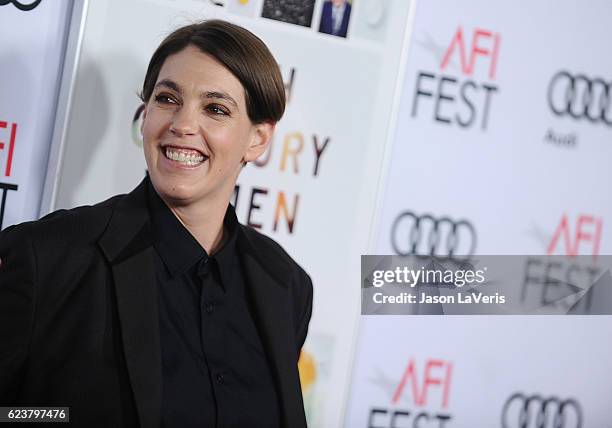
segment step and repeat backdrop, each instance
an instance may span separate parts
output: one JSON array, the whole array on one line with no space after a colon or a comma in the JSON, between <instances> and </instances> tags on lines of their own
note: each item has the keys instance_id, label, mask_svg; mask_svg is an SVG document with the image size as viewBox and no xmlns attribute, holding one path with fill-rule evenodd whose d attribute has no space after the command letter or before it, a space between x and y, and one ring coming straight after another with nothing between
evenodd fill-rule
<instances>
[{"instance_id":1,"label":"step and repeat backdrop","mask_svg":"<svg viewBox=\"0 0 612 428\"><path fill-rule=\"evenodd\" d=\"M540 298L545 306L546 290L537 282L550 276L570 282L596 271L604 255L612 253L609 229L612 218L612 173L607 166L612 158L612 60L606 53L612 5L606 2L542 1L527 4L480 1L459 2L441 1L417 1L400 94L401 99L385 165L372 248L374 254L433 254L449 259L483 255L528 255L516 273L528 304ZM345 427L523 427L612 427L609 406L612 390L611 317L511 316L377 316L362 317ZM569 263L558 263L546 255L575 256Z\"/></svg>"},{"instance_id":2,"label":"step and repeat backdrop","mask_svg":"<svg viewBox=\"0 0 612 428\"><path fill-rule=\"evenodd\" d=\"M555 268L560 275L592 275L601 256L612 254L608 222L612 221L612 171L612 59L607 54L612 6L608 2L546 1L527 4L439 0L149 0L39 1L0 1L0 22L15 21L10 44L2 53L3 77L0 116L0 193L5 220L2 227L36 217L51 138L69 13L74 3L84 11L68 26L81 29L70 74L70 96L63 99L66 114L55 126L55 144L61 141L59 163L52 159L50 183L41 212L94 203L136 187L145 174L140 127L141 104L138 97L149 58L160 41L177 26L210 18L226 19L252 30L267 43L280 65L288 97L287 110L265 155L242 171L233 199L240 221L276 239L311 274L314 284L314 313L300 361L300 373L309 427L557 427L612 427L607 404L612 396L611 317L495 316L360 316L360 254L433 254L445 257L512 254L529 255L523 271L526 292L537 293L530 283ZM18 87L14 80L24 76L22 62L36 60L32 67L49 81L44 84ZM44 54L24 55L18 44L26 19L39 30L26 49ZM568 265L550 266L546 255L588 256ZM46 10L46 25L33 20ZM332 2L341 5L341 15L332 11Z\"/></svg>"}]
</instances>

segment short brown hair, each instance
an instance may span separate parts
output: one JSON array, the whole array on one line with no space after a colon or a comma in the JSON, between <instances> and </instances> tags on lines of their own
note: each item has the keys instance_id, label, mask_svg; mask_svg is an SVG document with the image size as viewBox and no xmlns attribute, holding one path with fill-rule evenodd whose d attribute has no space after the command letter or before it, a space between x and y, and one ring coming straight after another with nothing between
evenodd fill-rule
<instances>
[{"instance_id":1,"label":"short brown hair","mask_svg":"<svg viewBox=\"0 0 612 428\"><path fill-rule=\"evenodd\" d=\"M245 90L245 97L248 116L253 123L278 122L284 113L285 105L285 90L279 67L270 51L261 39L243 27L221 20L215 19L185 26L174 31L163 40L154 53L147 68L141 95L142 102L148 102L151 96L161 68L167 57L178 52L191 45L210 55L226 67L241 83Z\"/></svg>"}]
</instances>

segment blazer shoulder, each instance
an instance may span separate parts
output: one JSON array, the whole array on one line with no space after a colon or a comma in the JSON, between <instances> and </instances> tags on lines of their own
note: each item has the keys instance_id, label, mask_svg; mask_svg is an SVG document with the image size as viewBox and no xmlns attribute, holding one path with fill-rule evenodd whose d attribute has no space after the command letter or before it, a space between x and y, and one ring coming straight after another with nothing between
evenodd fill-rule
<instances>
[{"instance_id":1,"label":"blazer shoulder","mask_svg":"<svg viewBox=\"0 0 612 428\"><path fill-rule=\"evenodd\" d=\"M248 226L240 225L243 231L249 240L250 243L257 252L260 257L265 258L264 261L276 264L281 264L287 269L294 273L298 273L300 277L306 277L310 280L309 276L306 272L288 253L282 246L273 239Z\"/></svg>"},{"instance_id":2,"label":"blazer shoulder","mask_svg":"<svg viewBox=\"0 0 612 428\"><path fill-rule=\"evenodd\" d=\"M56 240L65 241L67 237L86 240L90 240L100 236L107 226L115 206L126 195L117 195L95 205L80 206L70 209L61 209L48 214L38 220L25 222L7 227L0 234L0 240L8 235L15 236L28 236L32 238L41 238L52 241Z\"/></svg>"},{"instance_id":3,"label":"blazer shoulder","mask_svg":"<svg viewBox=\"0 0 612 428\"><path fill-rule=\"evenodd\" d=\"M277 271L280 266L289 276L291 285L289 289L293 297L293 307L294 315L293 322L295 327L296 341L298 353L305 341L312 312L313 298L313 286L311 278L301 266L275 241L271 238L247 226L241 225L243 231L250 243L251 247L260 259L260 263L265 266L275 266Z\"/></svg>"}]
</instances>

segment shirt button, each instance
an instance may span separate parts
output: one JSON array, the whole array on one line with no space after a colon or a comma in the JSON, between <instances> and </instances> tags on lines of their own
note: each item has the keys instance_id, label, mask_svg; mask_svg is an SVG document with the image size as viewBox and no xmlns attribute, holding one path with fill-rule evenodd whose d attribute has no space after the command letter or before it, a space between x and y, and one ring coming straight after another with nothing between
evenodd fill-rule
<instances>
[{"instance_id":1,"label":"shirt button","mask_svg":"<svg viewBox=\"0 0 612 428\"><path fill-rule=\"evenodd\" d=\"M197 274L202 278L206 276L207 275L209 271L209 267L208 258L201 260L198 266L198 270Z\"/></svg>"},{"instance_id":2,"label":"shirt button","mask_svg":"<svg viewBox=\"0 0 612 428\"><path fill-rule=\"evenodd\" d=\"M224 382L224 375L220 373L219 372L216 376L216 380L218 384L223 384Z\"/></svg>"},{"instance_id":3,"label":"shirt button","mask_svg":"<svg viewBox=\"0 0 612 428\"><path fill-rule=\"evenodd\" d=\"M213 309L214 307L212 303L209 303L205 304L205 312L209 314L213 312Z\"/></svg>"}]
</instances>

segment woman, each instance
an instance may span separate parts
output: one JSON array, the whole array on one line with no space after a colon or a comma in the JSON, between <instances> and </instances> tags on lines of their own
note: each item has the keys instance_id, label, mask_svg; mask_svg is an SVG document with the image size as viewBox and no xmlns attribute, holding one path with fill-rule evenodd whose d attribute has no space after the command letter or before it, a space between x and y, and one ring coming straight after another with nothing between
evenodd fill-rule
<instances>
[{"instance_id":1,"label":"woman","mask_svg":"<svg viewBox=\"0 0 612 428\"><path fill-rule=\"evenodd\" d=\"M239 223L229 201L241 168L264 153L285 107L284 86L276 62L263 42L245 29L218 19L179 28L164 40L150 59L141 94L145 105L142 128L148 175L131 194L117 196L97 205L58 211L40 220L8 228L0 236L0 406L70 406L70 421L77 426L238 426L306 426L296 361L306 336L312 308L312 285L309 277L274 241Z\"/></svg>"}]
</instances>

